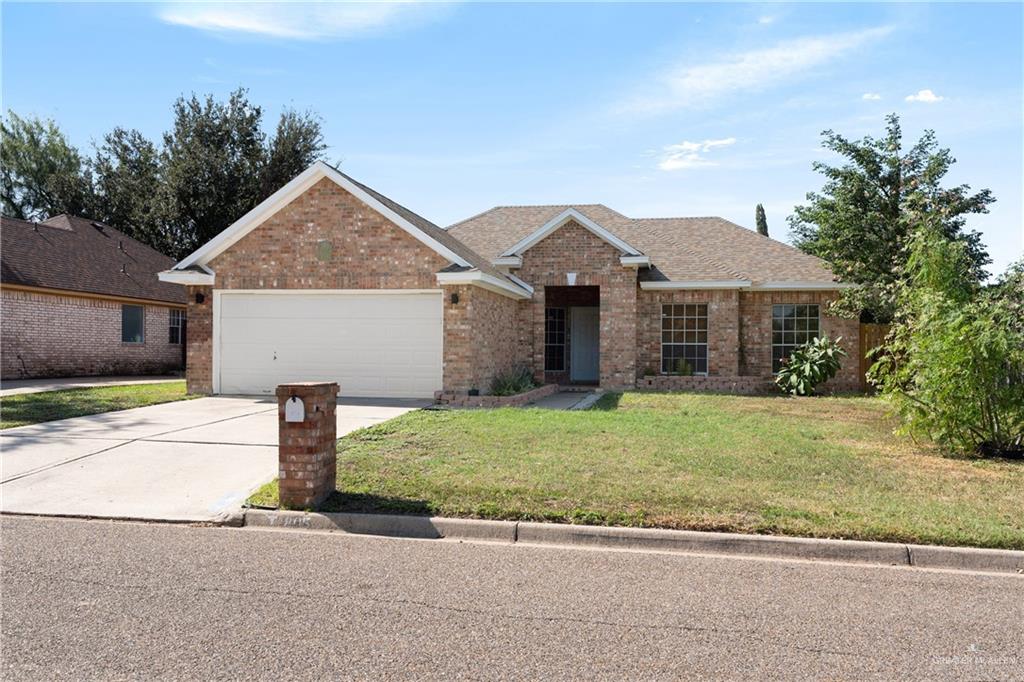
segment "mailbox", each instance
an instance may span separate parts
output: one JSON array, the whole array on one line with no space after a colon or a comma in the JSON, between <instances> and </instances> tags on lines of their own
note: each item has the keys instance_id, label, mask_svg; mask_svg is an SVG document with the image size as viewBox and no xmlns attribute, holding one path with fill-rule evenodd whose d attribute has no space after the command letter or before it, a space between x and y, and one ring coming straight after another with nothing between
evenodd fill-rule
<instances>
[{"instance_id":1,"label":"mailbox","mask_svg":"<svg viewBox=\"0 0 1024 682\"><path fill-rule=\"evenodd\" d=\"M285 403L285 422L301 422L305 421L305 407L302 399L292 395Z\"/></svg>"}]
</instances>

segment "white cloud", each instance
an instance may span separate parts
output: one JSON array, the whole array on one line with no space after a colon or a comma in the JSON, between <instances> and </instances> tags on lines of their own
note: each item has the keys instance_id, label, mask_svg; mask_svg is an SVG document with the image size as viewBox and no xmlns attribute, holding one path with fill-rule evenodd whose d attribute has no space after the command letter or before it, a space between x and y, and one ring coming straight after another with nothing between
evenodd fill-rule
<instances>
[{"instance_id":1,"label":"white cloud","mask_svg":"<svg viewBox=\"0 0 1024 682\"><path fill-rule=\"evenodd\" d=\"M360 2L348 3L320 2L282 3L214 2L210 3L172 3L161 6L157 14L164 22L222 34L246 34L275 38L309 40L353 38L427 18L441 8L441 4L410 2L380 3Z\"/></svg>"},{"instance_id":2,"label":"white cloud","mask_svg":"<svg viewBox=\"0 0 1024 682\"><path fill-rule=\"evenodd\" d=\"M697 142L684 141L678 144L668 145L662 149L658 168L665 171L671 171L702 166L715 165L715 163L703 156L713 149L732 145L736 142L736 138L730 137L722 139Z\"/></svg>"},{"instance_id":3,"label":"white cloud","mask_svg":"<svg viewBox=\"0 0 1024 682\"><path fill-rule=\"evenodd\" d=\"M738 53L726 56L721 59L701 64L680 64L670 68L646 84L619 108L625 113L658 114L689 107L704 105L734 93L763 91L782 82L793 80L815 68L837 59L870 42L884 37L892 31L892 27L878 27L859 31L804 38L781 42L769 48Z\"/></svg>"},{"instance_id":4,"label":"white cloud","mask_svg":"<svg viewBox=\"0 0 1024 682\"><path fill-rule=\"evenodd\" d=\"M761 16L758 20L758 24L767 25L771 24L775 22L775 17L771 16Z\"/></svg>"},{"instance_id":5,"label":"white cloud","mask_svg":"<svg viewBox=\"0 0 1024 682\"><path fill-rule=\"evenodd\" d=\"M909 95L905 98L905 101L910 102L935 103L942 101L944 97L936 95L931 89L922 89L915 94Z\"/></svg>"},{"instance_id":6,"label":"white cloud","mask_svg":"<svg viewBox=\"0 0 1024 682\"><path fill-rule=\"evenodd\" d=\"M862 99L872 101L881 100L882 96L878 93L869 92L862 95Z\"/></svg>"}]
</instances>

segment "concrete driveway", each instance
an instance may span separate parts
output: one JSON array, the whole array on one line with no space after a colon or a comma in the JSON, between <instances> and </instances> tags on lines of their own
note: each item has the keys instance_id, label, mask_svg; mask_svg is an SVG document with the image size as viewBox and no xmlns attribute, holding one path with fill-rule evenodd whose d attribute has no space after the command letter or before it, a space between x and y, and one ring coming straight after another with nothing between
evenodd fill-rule
<instances>
[{"instance_id":1,"label":"concrete driveway","mask_svg":"<svg viewBox=\"0 0 1024 682\"><path fill-rule=\"evenodd\" d=\"M210 397L75 418L6 430L0 433L0 512L184 521L207 521L238 508L253 490L277 475L277 414L274 399L239 397ZM430 403L426 401L354 399L339 401L336 420L339 437L353 430L381 422Z\"/></svg>"}]
</instances>

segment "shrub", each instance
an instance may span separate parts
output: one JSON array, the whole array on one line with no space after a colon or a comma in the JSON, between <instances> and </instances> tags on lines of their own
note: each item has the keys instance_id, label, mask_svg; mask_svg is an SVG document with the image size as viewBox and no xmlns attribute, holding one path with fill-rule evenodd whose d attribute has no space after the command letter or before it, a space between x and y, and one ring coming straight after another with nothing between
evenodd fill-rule
<instances>
[{"instance_id":1,"label":"shrub","mask_svg":"<svg viewBox=\"0 0 1024 682\"><path fill-rule=\"evenodd\" d=\"M883 352L871 369L869 377L889 400L903 422L902 433L927 436L950 451L980 454L1024 457L1024 302L1024 262L1013 266L1000 284L984 289L966 275L968 264L961 244L949 240L925 224L911 242L911 280L901 293L900 307Z\"/></svg>"},{"instance_id":2,"label":"shrub","mask_svg":"<svg viewBox=\"0 0 1024 682\"><path fill-rule=\"evenodd\" d=\"M678 358L673 362L671 374L677 375L688 376L693 375L693 369L691 364L685 359Z\"/></svg>"},{"instance_id":3,"label":"shrub","mask_svg":"<svg viewBox=\"0 0 1024 682\"><path fill-rule=\"evenodd\" d=\"M835 376L841 365L840 360L848 354L840 345L841 337L833 341L826 336L822 336L813 339L793 351L789 359L784 362L776 378L776 383L782 391L794 395L806 396L813 394L816 387Z\"/></svg>"},{"instance_id":4,"label":"shrub","mask_svg":"<svg viewBox=\"0 0 1024 682\"><path fill-rule=\"evenodd\" d=\"M491 394L497 396L505 396L514 395L525 392L536 387L531 370L527 367L519 367L505 371L495 376L491 384Z\"/></svg>"}]
</instances>

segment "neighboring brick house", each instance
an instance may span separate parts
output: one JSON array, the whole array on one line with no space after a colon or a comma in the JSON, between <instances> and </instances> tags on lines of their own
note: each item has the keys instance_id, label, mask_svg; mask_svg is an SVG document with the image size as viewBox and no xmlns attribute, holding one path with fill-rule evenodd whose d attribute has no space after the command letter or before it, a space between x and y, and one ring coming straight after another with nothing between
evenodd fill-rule
<instances>
[{"instance_id":1,"label":"neighboring brick house","mask_svg":"<svg viewBox=\"0 0 1024 682\"><path fill-rule=\"evenodd\" d=\"M60 215L37 223L5 217L0 221L2 274L0 280L0 356L3 380L37 377L158 374L180 369L184 366L185 288L179 285L159 281L157 273L173 265L172 259L108 226L79 217Z\"/></svg>"},{"instance_id":2,"label":"neighboring brick house","mask_svg":"<svg viewBox=\"0 0 1024 682\"><path fill-rule=\"evenodd\" d=\"M830 386L846 391L858 388L858 323L827 316L826 305L842 287L821 260L719 218L631 219L601 205L498 207L444 230L323 162L318 162L160 278L188 286L189 325L188 379L190 390L209 393L272 393L276 384L304 380L337 380L343 395L428 397L436 392L486 394L496 373L526 365L540 382L592 384L613 389L640 387L755 392L767 389L780 360L795 346L818 333L841 337L850 357Z\"/></svg>"}]
</instances>

